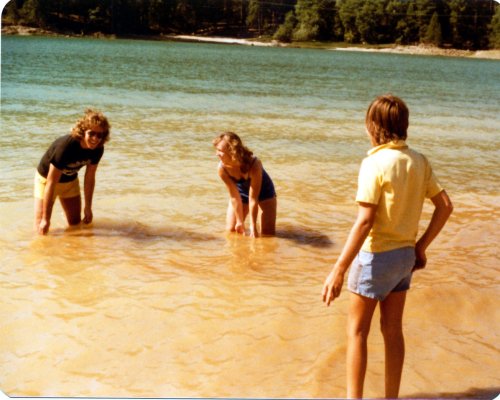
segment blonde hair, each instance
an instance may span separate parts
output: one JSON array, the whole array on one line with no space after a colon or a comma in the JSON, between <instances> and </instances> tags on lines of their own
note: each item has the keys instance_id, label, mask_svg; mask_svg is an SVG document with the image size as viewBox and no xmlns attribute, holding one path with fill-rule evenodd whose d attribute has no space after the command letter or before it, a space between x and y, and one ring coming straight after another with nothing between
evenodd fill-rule
<instances>
[{"instance_id":1,"label":"blonde hair","mask_svg":"<svg viewBox=\"0 0 500 400\"><path fill-rule=\"evenodd\" d=\"M378 145L384 144L396 140L405 140L407 137L407 131L409 124L409 111L404 101L397 97L390 94L386 94L378 97L371 103L367 111L365 121L367 130L374 140Z\"/></svg>"},{"instance_id":2,"label":"blonde hair","mask_svg":"<svg viewBox=\"0 0 500 400\"><path fill-rule=\"evenodd\" d=\"M253 152L245 146L240 138L236 133L227 131L221 134L213 140L213 144L215 148L223 139L227 143L229 151L229 153L233 160L239 162L241 171L244 173L248 172L252 164L253 158Z\"/></svg>"},{"instance_id":3,"label":"blonde hair","mask_svg":"<svg viewBox=\"0 0 500 400\"><path fill-rule=\"evenodd\" d=\"M103 131L103 137L100 142L99 146L103 146L110 138L110 125L107 119L100 111L92 109L87 109L85 112L83 117L78 120L72 129L71 134L74 138L80 141L83 139L87 130L91 129L92 126L99 126Z\"/></svg>"}]
</instances>

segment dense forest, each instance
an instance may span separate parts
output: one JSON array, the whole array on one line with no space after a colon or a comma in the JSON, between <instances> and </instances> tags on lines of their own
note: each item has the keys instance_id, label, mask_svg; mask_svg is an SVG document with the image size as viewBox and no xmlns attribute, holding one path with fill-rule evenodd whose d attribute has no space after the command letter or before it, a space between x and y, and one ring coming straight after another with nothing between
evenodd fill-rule
<instances>
[{"instance_id":1,"label":"dense forest","mask_svg":"<svg viewBox=\"0 0 500 400\"><path fill-rule=\"evenodd\" d=\"M186 34L270 38L283 42L316 41L328 41L369 44L423 44L474 50L500 47L500 4L492 0L11 0L4 8L2 14L2 25L21 24L65 33L92 34L96 32L121 36L141 35Z\"/></svg>"}]
</instances>

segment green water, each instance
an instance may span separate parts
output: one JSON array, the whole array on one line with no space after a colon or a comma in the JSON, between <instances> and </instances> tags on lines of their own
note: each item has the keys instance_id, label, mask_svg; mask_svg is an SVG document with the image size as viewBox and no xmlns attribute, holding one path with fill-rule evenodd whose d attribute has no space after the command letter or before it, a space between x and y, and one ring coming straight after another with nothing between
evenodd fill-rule
<instances>
[{"instance_id":1,"label":"green water","mask_svg":"<svg viewBox=\"0 0 500 400\"><path fill-rule=\"evenodd\" d=\"M412 127L418 125L424 148L432 148L444 141L453 158L457 155L452 148L469 147L479 141L488 148L498 145L500 90L500 70L498 61L474 59L414 56L314 50L146 41L27 37L3 37L1 98L2 112L2 162L10 163L9 155L18 156L17 151L34 156L31 150L34 145L47 142L47 135L65 133L82 110L89 106L100 108L110 117L116 130L144 139L141 135L170 135L172 130L192 136L202 133L212 135L222 129L256 132L264 140L268 131L279 132L276 146L294 154L296 143L307 137L312 138L311 149L301 143L301 152L311 152L318 156L328 158L334 152L348 155L359 154L349 144L343 144L335 151L332 140L356 139L363 130L362 124L366 107L373 97L382 93L391 92L404 98L410 106ZM9 187L0 190L0 197L6 199ZM429 138L435 143L425 143Z\"/></svg>"}]
</instances>

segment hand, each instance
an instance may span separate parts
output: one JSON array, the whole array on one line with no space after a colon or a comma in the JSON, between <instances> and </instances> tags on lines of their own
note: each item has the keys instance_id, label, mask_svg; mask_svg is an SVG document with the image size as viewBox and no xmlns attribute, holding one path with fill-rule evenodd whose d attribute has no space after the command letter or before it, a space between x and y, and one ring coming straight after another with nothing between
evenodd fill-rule
<instances>
[{"instance_id":1,"label":"hand","mask_svg":"<svg viewBox=\"0 0 500 400\"><path fill-rule=\"evenodd\" d=\"M253 238L255 238L259 237L259 234L257 230L256 226L251 226L250 228L250 232L249 236Z\"/></svg>"},{"instance_id":2,"label":"hand","mask_svg":"<svg viewBox=\"0 0 500 400\"><path fill-rule=\"evenodd\" d=\"M38 232L40 235L44 235L48 233L50 225L50 223L48 220L44 219L42 219L38 227Z\"/></svg>"},{"instance_id":3,"label":"hand","mask_svg":"<svg viewBox=\"0 0 500 400\"><path fill-rule=\"evenodd\" d=\"M84 211L84 216L83 221L85 224L89 224L92 222L93 218L93 214L91 209L89 208L90 209L85 208Z\"/></svg>"},{"instance_id":4,"label":"hand","mask_svg":"<svg viewBox=\"0 0 500 400\"><path fill-rule=\"evenodd\" d=\"M417 244L415 248L415 253L416 257L415 264L412 270L412 272L416 271L417 270L424 269L426 265L427 261L425 250L423 249Z\"/></svg>"},{"instance_id":5,"label":"hand","mask_svg":"<svg viewBox=\"0 0 500 400\"><path fill-rule=\"evenodd\" d=\"M340 295L344 280L344 273L340 272L335 266L326 279L323 288L322 294L324 303L325 301L328 307L334 299Z\"/></svg>"},{"instance_id":6,"label":"hand","mask_svg":"<svg viewBox=\"0 0 500 400\"><path fill-rule=\"evenodd\" d=\"M245 228L243 223L241 223L237 222L235 226L235 232L239 234L245 235Z\"/></svg>"}]
</instances>

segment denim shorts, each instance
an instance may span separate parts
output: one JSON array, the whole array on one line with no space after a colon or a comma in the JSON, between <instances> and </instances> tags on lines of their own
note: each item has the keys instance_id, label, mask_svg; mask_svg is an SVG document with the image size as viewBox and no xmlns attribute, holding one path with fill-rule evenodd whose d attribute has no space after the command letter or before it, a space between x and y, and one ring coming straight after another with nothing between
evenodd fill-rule
<instances>
[{"instance_id":1,"label":"denim shorts","mask_svg":"<svg viewBox=\"0 0 500 400\"><path fill-rule=\"evenodd\" d=\"M382 301L392 292L397 292L409 290L412 274L412 270L415 263L415 251L414 247L405 247L384 252L375 253L360 251L351 266L348 278L348 290L354 293L367 297Z\"/></svg>"}]
</instances>

